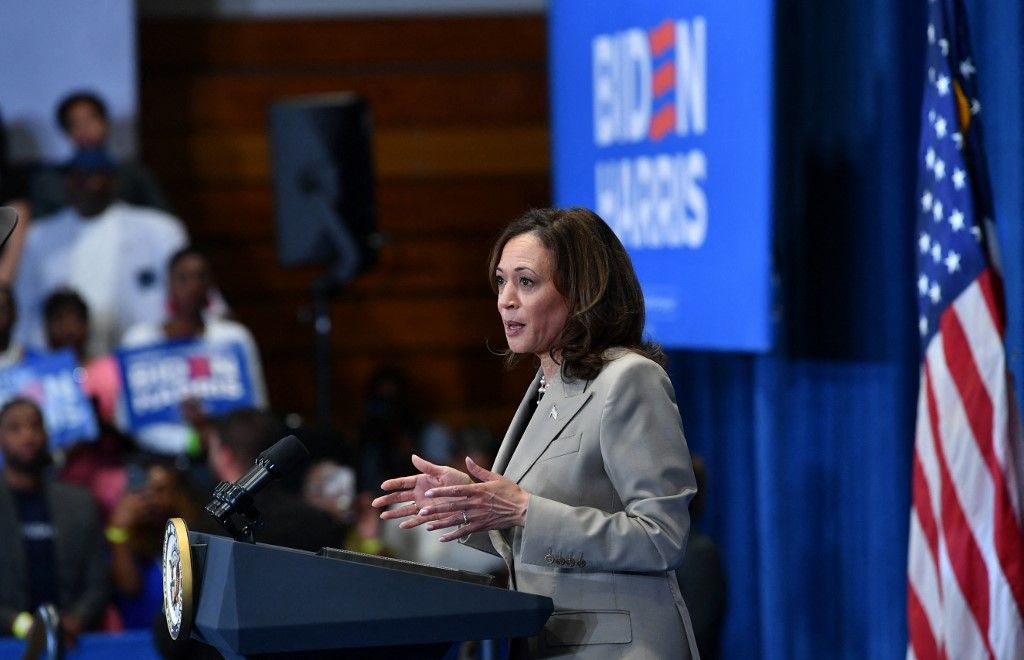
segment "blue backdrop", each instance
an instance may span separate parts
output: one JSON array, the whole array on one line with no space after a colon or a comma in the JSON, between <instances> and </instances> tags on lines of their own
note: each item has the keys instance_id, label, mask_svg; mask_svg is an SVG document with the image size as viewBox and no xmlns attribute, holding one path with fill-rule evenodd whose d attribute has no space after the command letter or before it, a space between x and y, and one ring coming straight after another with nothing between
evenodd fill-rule
<instances>
[{"instance_id":1,"label":"blue backdrop","mask_svg":"<svg viewBox=\"0 0 1024 660\"><path fill-rule=\"evenodd\" d=\"M718 541L728 572L728 611L721 655L726 658L902 658L905 654L905 564L917 365L913 252L915 156L923 78L926 0L898 4L887 0L801 2L782 0L776 4L775 260L778 285L777 348L768 356L679 352L671 354L672 372L691 449L705 457L708 474L707 512L699 524ZM981 90L982 119L995 196L1009 301L1008 357L1020 380L1022 337L1024 178L1022 126L1024 20L1018 3L967 1Z\"/></svg>"},{"instance_id":2,"label":"blue backdrop","mask_svg":"<svg viewBox=\"0 0 1024 660\"><path fill-rule=\"evenodd\" d=\"M771 284L770 261L772 134L772 0L749 0L745 3L723 3L704 0L552 0L549 11L554 192L556 205L592 207L610 224L630 252L645 293L648 333L668 347L766 351L771 345Z\"/></svg>"}]
</instances>

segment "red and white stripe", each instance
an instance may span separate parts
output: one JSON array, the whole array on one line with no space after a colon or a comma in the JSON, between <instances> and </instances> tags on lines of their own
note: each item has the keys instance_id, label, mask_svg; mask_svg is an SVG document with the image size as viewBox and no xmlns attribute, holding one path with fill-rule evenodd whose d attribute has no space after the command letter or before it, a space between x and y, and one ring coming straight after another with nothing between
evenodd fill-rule
<instances>
[{"instance_id":1,"label":"red and white stripe","mask_svg":"<svg viewBox=\"0 0 1024 660\"><path fill-rule=\"evenodd\" d=\"M1022 521L1021 463L1024 452L1017 417L1016 404L1006 368L1001 319L992 272L986 271L941 315L939 332L931 340L922 366L913 468L913 509L911 513L908 570L908 657L926 660L933 658L1024 658L1024 525Z\"/></svg>"}]
</instances>

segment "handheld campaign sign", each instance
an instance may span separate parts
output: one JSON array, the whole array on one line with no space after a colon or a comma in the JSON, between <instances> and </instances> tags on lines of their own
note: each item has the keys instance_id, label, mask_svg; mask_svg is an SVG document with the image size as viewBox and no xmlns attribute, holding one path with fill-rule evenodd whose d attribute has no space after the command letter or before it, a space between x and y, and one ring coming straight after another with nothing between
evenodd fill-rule
<instances>
[{"instance_id":1,"label":"handheld campaign sign","mask_svg":"<svg viewBox=\"0 0 1024 660\"><path fill-rule=\"evenodd\" d=\"M737 3L655 0L551 0L549 12L555 198L557 205L591 207L609 223L631 254L645 293L648 333L666 346L761 351L771 347L771 266L772 2L764 0Z\"/></svg>"},{"instance_id":2,"label":"handheld campaign sign","mask_svg":"<svg viewBox=\"0 0 1024 660\"><path fill-rule=\"evenodd\" d=\"M42 411L51 449L61 448L81 441L94 440L98 434L98 425L92 404L83 393L80 382L82 372L71 350L52 353L31 353L20 363L0 370L0 402L5 402L17 397L27 398L37 403Z\"/></svg>"},{"instance_id":3,"label":"handheld campaign sign","mask_svg":"<svg viewBox=\"0 0 1024 660\"><path fill-rule=\"evenodd\" d=\"M117 356L121 367L129 428L134 431L152 424L167 423L183 423L179 405L190 398L199 400L208 414L217 415L255 404L252 381L242 345L234 342L216 342L189 341L185 342L167 342L117 351Z\"/></svg>"}]
</instances>

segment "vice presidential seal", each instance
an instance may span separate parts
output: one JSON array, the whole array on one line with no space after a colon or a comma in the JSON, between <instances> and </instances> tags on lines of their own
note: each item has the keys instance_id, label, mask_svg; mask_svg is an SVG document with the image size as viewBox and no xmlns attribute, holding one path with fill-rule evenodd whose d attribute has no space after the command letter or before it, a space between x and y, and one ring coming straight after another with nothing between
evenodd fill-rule
<instances>
[{"instance_id":1,"label":"vice presidential seal","mask_svg":"<svg viewBox=\"0 0 1024 660\"><path fill-rule=\"evenodd\" d=\"M163 608L169 633L173 640L190 636L193 612L193 578L191 554L186 526L182 518L172 518L167 521L163 546L162 572L163 576Z\"/></svg>"}]
</instances>

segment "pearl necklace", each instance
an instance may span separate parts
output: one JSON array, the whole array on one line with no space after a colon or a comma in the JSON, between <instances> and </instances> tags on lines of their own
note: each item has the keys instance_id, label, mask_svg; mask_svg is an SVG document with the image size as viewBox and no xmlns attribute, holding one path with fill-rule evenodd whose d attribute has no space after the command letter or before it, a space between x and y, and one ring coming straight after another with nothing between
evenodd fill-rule
<instances>
[{"instance_id":1,"label":"pearl necklace","mask_svg":"<svg viewBox=\"0 0 1024 660\"><path fill-rule=\"evenodd\" d=\"M537 404L539 404L547 389L547 384L545 378L542 372L539 383L538 392Z\"/></svg>"}]
</instances>

